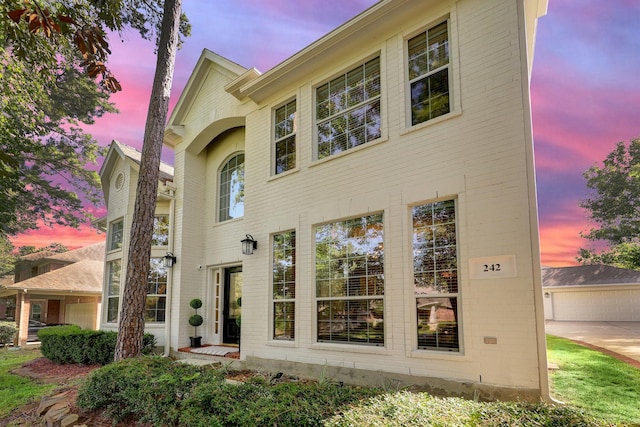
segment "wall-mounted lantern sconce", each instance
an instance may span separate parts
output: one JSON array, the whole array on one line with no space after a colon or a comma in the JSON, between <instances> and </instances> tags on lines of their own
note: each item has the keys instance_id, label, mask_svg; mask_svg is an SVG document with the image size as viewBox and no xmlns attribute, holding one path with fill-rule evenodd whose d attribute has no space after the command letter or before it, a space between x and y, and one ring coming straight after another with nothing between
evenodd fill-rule
<instances>
[{"instance_id":1,"label":"wall-mounted lantern sconce","mask_svg":"<svg viewBox=\"0 0 640 427\"><path fill-rule=\"evenodd\" d=\"M246 238L242 240L241 239L242 247L242 253L245 255L249 255L253 254L253 251L257 249L257 242L250 234L246 234Z\"/></svg>"},{"instance_id":2,"label":"wall-mounted lantern sconce","mask_svg":"<svg viewBox=\"0 0 640 427\"><path fill-rule=\"evenodd\" d=\"M165 268L172 268L176 262L176 258L173 253L169 252L167 252L165 256L163 258L163 264Z\"/></svg>"}]
</instances>

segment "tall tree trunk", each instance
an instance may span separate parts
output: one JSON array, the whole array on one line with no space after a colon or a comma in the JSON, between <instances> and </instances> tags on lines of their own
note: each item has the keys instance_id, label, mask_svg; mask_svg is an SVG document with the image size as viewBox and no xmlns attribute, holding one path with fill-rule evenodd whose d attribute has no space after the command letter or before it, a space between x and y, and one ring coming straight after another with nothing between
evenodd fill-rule
<instances>
[{"instance_id":1,"label":"tall tree trunk","mask_svg":"<svg viewBox=\"0 0 640 427\"><path fill-rule=\"evenodd\" d=\"M182 0L165 0L164 9L158 52L157 62L145 130L134 212L132 221L128 263L120 314L118 335L115 352L115 361L131 357L135 357L141 355L145 322L144 316L146 297L147 280L150 266L151 242L156 204L160 161L166 120L179 35L179 27Z\"/></svg>"}]
</instances>

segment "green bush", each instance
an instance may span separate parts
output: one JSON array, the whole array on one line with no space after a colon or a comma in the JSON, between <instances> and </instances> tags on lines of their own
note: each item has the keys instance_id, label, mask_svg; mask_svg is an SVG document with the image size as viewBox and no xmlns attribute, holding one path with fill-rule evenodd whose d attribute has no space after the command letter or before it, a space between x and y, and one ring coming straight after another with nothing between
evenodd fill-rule
<instances>
[{"instance_id":1,"label":"green bush","mask_svg":"<svg viewBox=\"0 0 640 427\"><path fill-rule=\"evenodd\" d=\"M14 338L17 332L16 324L13 322L0 322L0 345L4 345L6 344L13 343Z\"/></svg>"},{"instance_id":2,"label":"green bush","mask_svg":"<svg viewBox=\"0 0 640 427\"><path fill-rule=\"evenodd\" d=\"M41 343L41 351L43 356L56 363L61 364L71 363L92 365L94 364L105 365L113 361L117 337L117 333L112 331L102 331L84 330L75 325L66 325L41 329L38 333L38 337ZM143 354L150 354L155 347L156 339L152 334L145 334L143 340Z\"/></svg>"},{"instance_id":3,"label":"green bush","mask_svg":"<svg viewBox=\"0 0 640 427\"><path fill-rule=\"evenodd\" d=\"M224 380L219 371L186 364L176 363L167 358L153 356L128 359L108 365L91 373L79 389L77 403L79 407L90 410L104 409L110 417L117 422L131 416L141 423L148 423L159 426L176 425L180 414L181 403L196 382L203 382L211 384L222 384Z\"/></svg>"},{"instance_id":4,"label":"green bush","mask_svg":"<svg viewBox=\"0 0 640 427\"><path fill-rule=\"evenodd\" d=\"M92 372L79 389L77 403L79 407L89 410L104 410L116 422L129 418L156 426L230 426L259 425L314 426L320 425L322 419L349 405L379 392L373 390L345 387L329 383L285 383L271 384L263 379L253 379L239 385L226 383L222 369L200 367L174 362L166 358L152 357L141 357L111 364Z\"/></svg>"}]
</instances>

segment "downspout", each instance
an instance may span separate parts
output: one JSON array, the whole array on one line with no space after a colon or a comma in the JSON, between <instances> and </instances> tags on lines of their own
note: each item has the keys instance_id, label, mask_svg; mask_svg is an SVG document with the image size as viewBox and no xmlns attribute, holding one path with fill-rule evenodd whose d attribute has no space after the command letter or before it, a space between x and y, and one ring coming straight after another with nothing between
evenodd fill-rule
<instances>
[{"instance_id":1,"label":"downspout","mask_svg":"<svg viewBox=\"0 0 640 427\"><path fill-rule=\"evenodd\" d=\"M174 279L173 270L175 266L168 271L167 300L165 318L165 339L163 357L168 357L170 354L171 330L171 321L172 317L171 315L172 299L173 277ZM175 190L169 190L172 195L170 200L169 217L169 232L168 251L174 253L173 250L175 214Z\"/></svg>"}]
</instances>

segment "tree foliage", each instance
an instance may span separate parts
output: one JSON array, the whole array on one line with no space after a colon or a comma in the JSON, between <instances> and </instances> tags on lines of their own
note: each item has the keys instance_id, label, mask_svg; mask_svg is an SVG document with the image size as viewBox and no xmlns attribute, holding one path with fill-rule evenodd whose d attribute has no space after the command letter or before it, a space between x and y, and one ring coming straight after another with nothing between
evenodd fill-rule
<instances>
[{"instance_id":1,"label":"tree foliage","mask_svg":"<svg viewBox=\"0 0 640 427\"><path fill-rule=\"evenodd\" d=\"M115 109L108 102L108 94L98 88L93 80L74 68L61 64L57 69L35 70L27 63L17 58L11 58L10 53L0 47L0 109L4 112L0 117L0 177L2 184L0 191L0 234L11 235L38 227L40 222L49 225L55 224L77 226L81 220L87 216L83 206L86 201L96 203L100 200L98 175L95 171L87 168L87 164L95 163L101 151L96 141L82 131L82 125L94 123L95 118Z\"/></svg>"},{"instance_id":2,"label":"tree foliage","mask_svg":"<svg viewBox=\"0 0 640 427\"><path fill-rule=\"evenodd\" d=\"M17 257L16 257L14 245L12 243L7 237L0 234L0 277L10 274L14 272L15 265Z\"/></svg>"},{"instance_id":3,"label":"tree foliage","mask_svg":"<svg viewBox=\"0 0 640 427\"><path fill-rule=\"evenodd\" d=\"M587 182L587 187L594 191L579 204L585 209L596 226L581 235L592 242L605 242L610 249L599 252L592 249L581 249L578 260L583 263L596 263L609 264L627 268L640 268L640 189L640 139L634 139L628 145L620 141L600 166L595 164L583 174Z\"/></svg>"},{"instance_id":4,"label":"tree foliage","mask_svg":"<svg viewBox=\"0 0 640 427\"><path fill-rule=\"evenodd\" d=\"M87 202L96 203L101 200L98 176L91 164L95 162L102 151L95 140L83 131L83 126L93 124L95 119L115 110L108 100L110 93L121 89L120 85L105 64L110 50L106 31L120 32L127 27L137 29L145 39L157 38L162 15L163 0L4 0L0 5L0 127L0 235L13 235L42 225L63 225L77 227L80 221L91 218L84 207ZM180 27L183 34L189 34L189 24L183 19Z\"/></svg>"}]
</instances>

